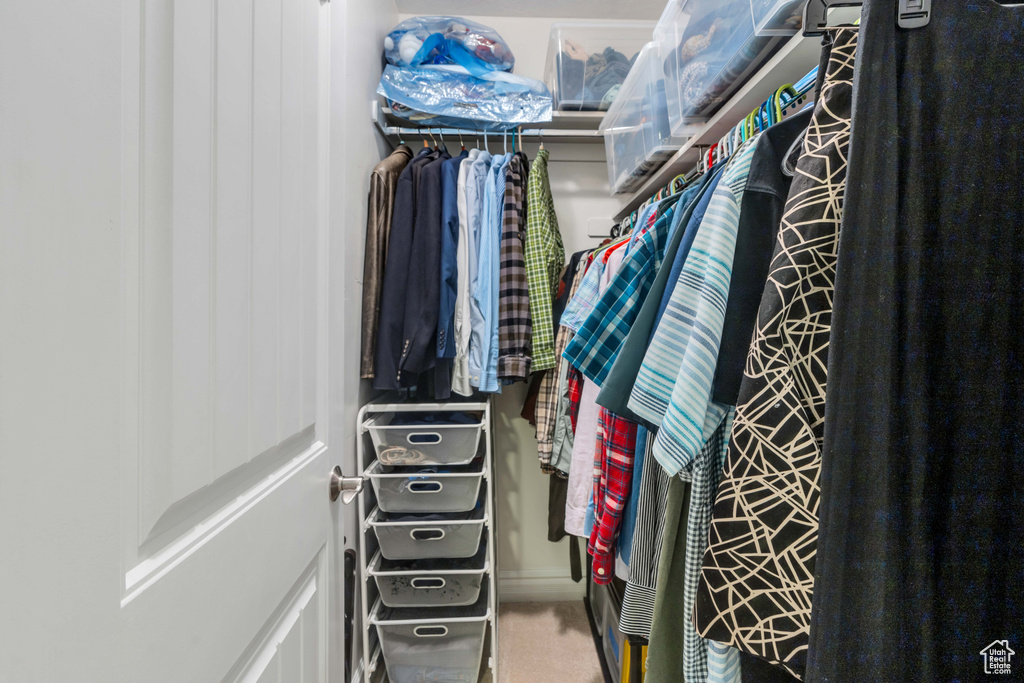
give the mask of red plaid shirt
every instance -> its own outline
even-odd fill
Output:
[[[596,584],[609,584],[614,574],[616,543],[624,509],[631,494],[632,477],[637,437],[637,423],[618,416],[602,407],[599,413],[594,465],[593,495],[595,520],[588,544],[588,551],[593,557],[593,578]]]

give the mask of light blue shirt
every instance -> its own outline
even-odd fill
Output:
[[[479,388],[480,378],[483,373],[482,351],[484,347],[485,319],[478,295],[478,285],[481,233],[483,214],[484,186],[493,155],[484,150],[480,150],[478,156],[474,159],[466,180],[466,195],[468,230],[473,251],[469,255],[469,265],[470,299],[469,303],[470,319],[470,338],[468,356],[468,372],[470,386]]]
[[[497,377],[498,341],[498,295],[500,264],[501,215],[504,209],[505,171],[511,156],[502,154],[494,156],[484,182],[477,271],[473,295],[481,311],[482,323],[480,352],[481,366],[478,387],[482,392],[501,392]],[[471,369],[471,383],[476,375]]]

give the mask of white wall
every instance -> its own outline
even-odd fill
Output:
[[[331,263],[343,265],[329,273],[329,317],[331,344],[328,367],[331,378],[329,437],[331,443],[343,445],[341,465],[347,475],[357,474],[355,450],[357,410],[370,398],[368,388],[360,385],[359,373],[363,246],[365,238],[370,170],[391,150],[371,122],[370,107],[380,75],[379,57],[384,36],[399,21],[393,0],[362,0],[354,2],[334,0],[331,4],[331,79],[330,162],[330,241]],[[345,546],[351,548],[358,546],[357,506],[334,505],[334,513],[344,515]],[[330,645],[341,649],[343,629],[340,616],[332,615],[332,633],[339,634],[338,642]],[[361,658],[360,625],[356,623],[352,661],[358,663]],[[343,563],[344,557],[331,557],[332,562]]]
[[[539,470],[534,429],[520,415],[527,389],[524,383],[505,388],[495,401],[496,414],[495,443],[497,523],[500,599],[508,601],[535,600],[573,600],[583,596],[584,584],[573,584],[569,577],[568,540],[555,544],[547,542],[548,478]],[[608,230],[612,224],[611,218],[621,206],[623,200],[610,196],[603,144],[569,144],[546,141],[545,146],[550,152],[550,178],[556,211],[567,257],[575,251],[596,246],[602,240],[588,236],[588,227]],[[543,81],[551,23],[572,19],[466,16],[470,19],[492,27],[508,42],[516,58],[515,73]],[[538,145],[527,143],[524,148],[531,159],[535,157]],[[490,137],[490,150],[496,150],[495,138]]]

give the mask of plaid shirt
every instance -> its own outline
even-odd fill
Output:
[[[684,596],[684,614],[693,615],[704,555],[708,547],[710,525],[714,500],[721,478],[728,450],[728,445],[735,409],[730,408],[725,417],[691,463],[687,473],[691,479],[690,500],[686,533]],[[708,642],[698,634],[692,618],[687,618],[683,624],[683,655],[685,681],[709,681]],[[716,667],[724,666],[730,668],[730,659],[719,654],[711,660]],[[714,671],[717,680],[722,677],[723,670]],[[738,650],[732,653],[738,659]]]
[[[565,259],[564,248],[558,225],[548,178],[548,151],[543,149],[537,152],[527,183],[527,218],[525,255],[529,295],[530,312],[533,324],[533,372],[541,371],[554,367],[556,363],[554,322],[552,316],[552,302],[556,294],[560,271]]]
[[[588,545],[588,551],[593,557],[593,579],[596,584],[609,584],[614,574],[616,541],[623,512],[631,493],[632,477],[637,437],[637,424],[600,408],[594,463],[593,499],[595,519]]]
[[[606,265],[604,259],[596,258],[592,255],[588,258],[585,274],[575,294],[570,300],[562,316],[561,325],[568,327],[571,331],[576,332],[586,319],[600,297],[600,280]]]
[[[620,269],[562,354],[589,379],[601,387],[653,283],[664,257],[668,233],[674,212],[671,206],[655,221],[654,225],[640,235],[631,251],[625,258]]]
[[[499,353],[497,367],[497,378],[504,380],[525,380],[530,373],[531,359],[531,336],[532,330],[526,268],[523,250],[523,238],[525,224],[523,206],[524,167],[521,154],[516,153],[509,162],[505,176],[504,206],[500,250],[499,301],[498,311]]]
[[[554,432],[557,421],[557,414],[560,397],[558,391],[564,360],[561,356],[561,352],[572,336],[572,331],[560,325],[555,340],[556,366],[545,374],[540,385],[536,407],[538,453],[542,472],[551,473],[557,470],[550,465],[552,453]],[[576,292],[582,280],[586,265],[582,262],[577,265],[576,272],[571,276],[570,297]]]

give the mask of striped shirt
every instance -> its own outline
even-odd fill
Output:
[[[643,419],[660,426],[652,454],[670,474],[677,474],[689,465],[725,416],[728,407],[711,401],[714,376],[729,290],[741,202],[755,145],[749,141],[732,159],[713,196],[661,321],[651,341],[629,402],[630,409]]]

